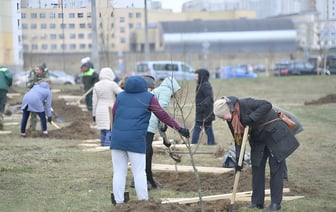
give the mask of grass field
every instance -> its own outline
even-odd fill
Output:
[[[112,207],[110,200],[112,169],[110,152],[83,153],[82,147],[78,146],[82,141],[76,140],[63,140],[36,138],[20,139],[18,126],[7,126],[6,129],[14,132],[10,135],[1,135],[0,140],[0,211],[10,212],[23,211],[109,211]],[[302,76],[298,77],[265,77],[254,79],[236,79],[220,80],[211,80],[216,98],[225,95],[234,95],[240,97],[250,97],[266,99],[277,105],[294,113],[299,118],[305,130],[297,136],[301,144],[298,150],[287,159],[290,180],[298,186],[309,190],[311,194],[300,200],[286,202],[286,211],[336,211],[335,201],[336,197],[336,145],[335,141],[336,133],[336,103],[313,105],[304,105],[304,102],[316,100],[327,95],[336,93],[336,76]],[[218,145],[227,148],[232,141],[225,122],[216,119],[214,126],[216,141]],[[221,166],[219,158],[196,157],[196,165],[211,166]],[[182,82],[183,87],[188,90],[187,103],[192,103],[194,99],[195,82]],[[194,114],[192,108],[187,104],[184,113],[191,113],[186,122],[188,127],[192,127]],[[163,158],[159,155],[155,155],[155,161],[165,163],[168,157]],[[161,191],[159,197],[170,196],[169,191]],[[211,147],[204,145],[200,145],[200,150],[206,151]],[[157,193],[150,192],[151,198],[156,199]],[[182,165],[190,165],[187,160],[183,160]],[[69,87],[65,89],[78,89]]]

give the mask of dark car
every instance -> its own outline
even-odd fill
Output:
[[[283,62],[281,63],[274,64],[276,65],[274,67],[273,70],[275,76],[279,76],[288,75],[288,67],[290,63],[288,62]]]
[[[296,75],[317,75],[317,71],[319,71],[319,74],[328,75],[330,75],[330,73],[328,70],[322,69],[318,69],[312,64],[308,62],[304,61],[294,61],[287,64],[281,69],[280,68],[279,76]]]

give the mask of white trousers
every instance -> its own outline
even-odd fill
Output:
[[[124,203],[124,195],[128,170],[128,159],[131,164],[131,169],[134,179],[135,188],[138,200],[148,200],[147,180],[146,176],[145,167],[145,162],[146,154],[125,151],[112,149],[111,152],[112,161],[113,169],[113,177],[112,184],[114,196],[116,203]]]

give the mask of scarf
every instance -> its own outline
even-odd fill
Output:
[[[242,124],[240,120],[240,107],[238,101],[234,106],[234,112],[232,114],[232,124],[234,131],[234,140],[236,144],[241,145],[242,143],[243,134],[244,130],[244,126]]]

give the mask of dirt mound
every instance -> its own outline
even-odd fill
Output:
[[[155,172],[154,175],[156,181],[160,184],[160,188],[165,189],[169,189],[184,193],[193,192],[197,192],[197,186],[194,173],[191,172],[183,173],[169,172]],[[182,205],[178,204],[162,204],[153,200],[145,201],[141,201],[131,200],[125,204],[119,205],[111,211],[139,211],[143,212],[152,211],[200,211],[200,205],[196,203]],[[219,174],[199,173],[201,185],[201,189],[203,196],[214,195],[218,194],[231,193],[234,180],[234,172],[228,172],[230,173]],[[251,191],[251,168],[249,167],[241,173],[238,189],[238,192]],[[231,203],[229,199],[224,200],[211,201],[205,203],[205,207],[206,211],[226,211]],[[290,192],[283,194],[287,196],[292,195],[312,195],[316,193],[315,191],[299,188],[290,182],[284,181],[284,188],[290,188]],[[235,208],[239,208],[247,206],[250,202],[241,202],[237,201],[235,204]],[[266,188],[269,188],[269,178],[266,181]],[[135,188],[127,188],[131,190]]]
[[[328,95],[327,95],[323,97],[322,97],[317,100],[308,101],[304,102],[304,105],[316,105],[325,104],[332,103],[336,103],[336,94],[330,94]]]
[[[54,130],[49,131],[49,138],[64,139],[77,139],[81,140],[92,139],[97,139],[99,138],[99,134],[97,130],[98,129],[95,129],[91,128],[89,124],[83,121],[74,121],[68,126],[60,129]]]

